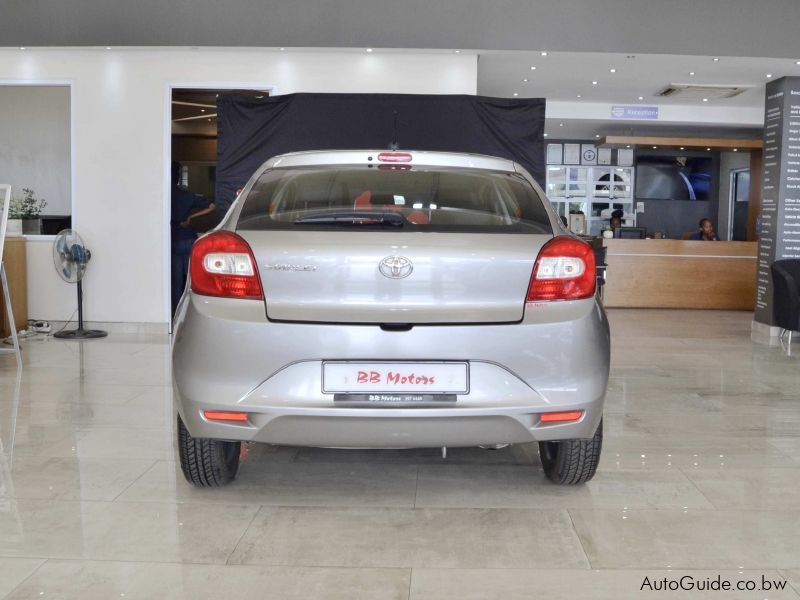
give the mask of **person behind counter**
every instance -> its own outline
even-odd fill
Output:
[[[610,229],[615,230],[622,227],[622,221],[624,214],[623,210],[617,209],[612,212],[610,220]]]
[[[711,220],[707,218],[704,218],[699,221],[699,230],[691,236],[690,240],[709,241],[720,241],[720,239],[714,230]]]

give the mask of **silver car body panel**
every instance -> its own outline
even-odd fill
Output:
[[[525,295],[538,250],[552,236],[513,234],[310,231],[239,231],[252,247],[264,287],[265,301],[207,297],[186,291],[176,314],[173,344],[173,383],[178,410],[192,436],[296,445],[344,447],[411,447],[454,446],[591,438],[601,418],[610,360],[608,323],[598,299],[525,303]],[[469,363],[469,393],[457,395],[454,403],[399,406],[361,406],[338,401],[322,391],[322,368],[324,361],[465,361]],[[273,166],[363,164],[379,151],[298,153],[270,159],[241,192],[244,199],[259,174]],[[544,199],[543,191],[514,162],[488,157],[412,152],[416,164],[474,167],[521,172]],[[390,279],[380,273],[379,261],[392,254],[406,257],[414,264],[414,278]],[[249,413],[246,424],[213,422],[203,416],[204,410],[235,410]],[[542,412],[584,410],[580,421],[560,424],[540,423]],[[234,230],[240,208],[238,200],[219,227]],[[556,236],[563,233],[559,220],[547,205]],[[395,330],[393,324],[408,324]]]
[[[253,249],[265,294],[267,315],[275,320],[353,323],[423,323],[514,322],[522,320],[525,296],[538,249],[553,236],[525,235],[386,232],[360,232],[349,235],[345,232],[238,231]],[[406,258],[413,268],[413,276],[395,279],[385,276],[379,268],[382,260],[395,256]]]

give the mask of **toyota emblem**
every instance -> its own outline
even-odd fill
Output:
[[[409,259],[401,256],[389,256],[380,261],[379,268],[381,274],[388,278],[397,279],[407,278],[413,271],[413,264]]]

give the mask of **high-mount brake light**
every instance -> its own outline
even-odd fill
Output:
[[[526,298],[527,302],[585,299],[594,296],[596,289],[596,271],[594,251],[589,245],[575,238],[567,236],[558,236],[546,243],[539,252],[532,274]]]
[[[195,293],[208,296],[263,300],[263,292],[252,250],[244,239],[235,233],[229,231],[221,230],[209,234],[197,240],[192,249],[190,265],[191,290]]]
[[[410,153],[396,152],[384,152],[378,154],[377,158],[379,162],[390,163],[407,163],[412,161],[412,156]]]

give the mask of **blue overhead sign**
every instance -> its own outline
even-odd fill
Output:
[[[659,116],[659,106],[625,105],[613,105],[611,109],[611,119],[654,120],[658,120]]]

